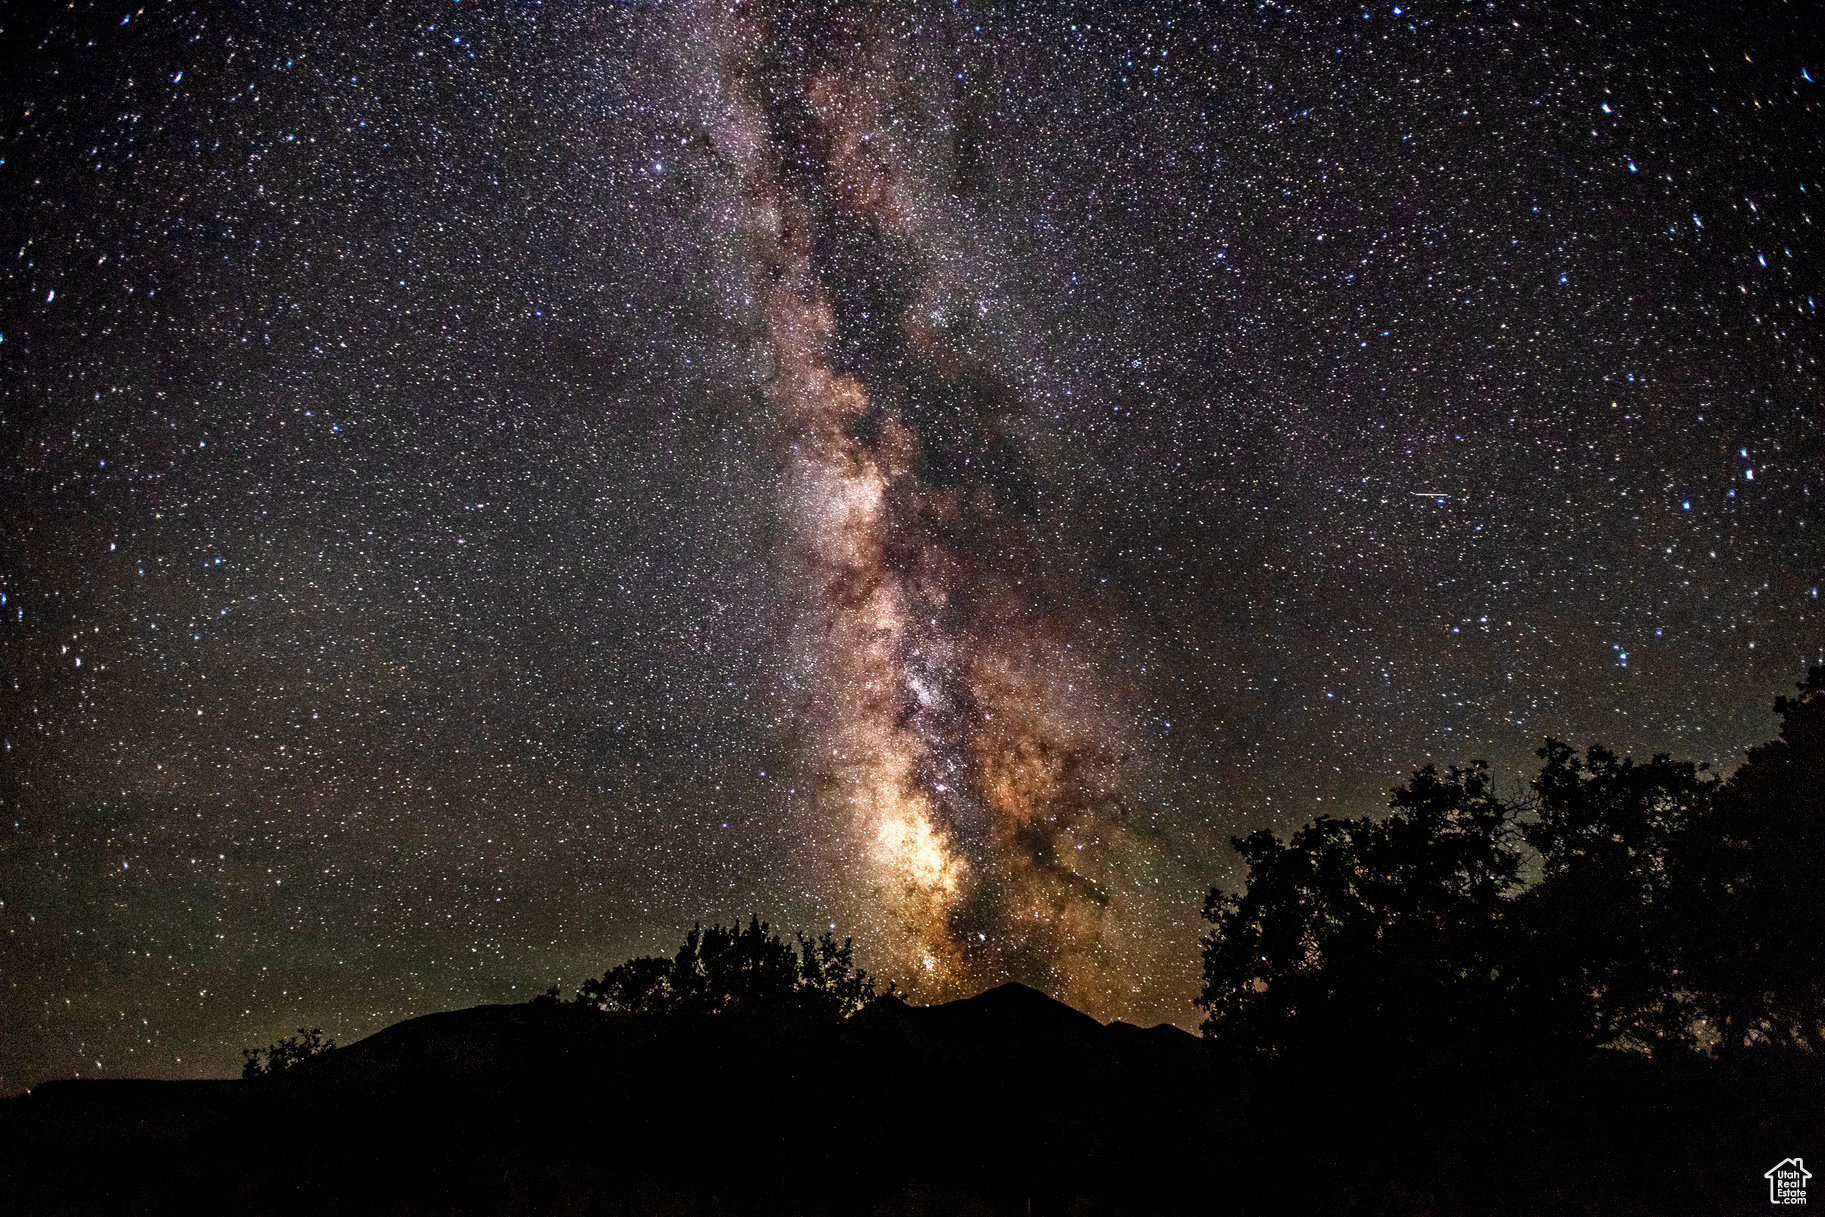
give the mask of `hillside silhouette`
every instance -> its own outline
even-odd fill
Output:
[[[423,1016],[252,1082],[53,1081],[7,1104],[0,1131],[10,1149],[0,1188],[32,1212],[194,1212],[198,1206],[244,1212],[863,1212],[898,1195],[906,1211],[947,1211],[966,1198],[1007,1211],[1048,1211],[1054,1197],[1133,1192],[1133,1170],[1165,1201],[1176,1163],[1196,1157],[1202,1139],[1185,1119],[1218,1084],[1208,1046],[1180,1029],[1106,1026],[1027,987],[1012,984],[948,1006],[910,1007],[890,995],[846,1022],[691,1014],[656,1018],[559,1001],[488,1007]]]
[[[1250,870],[1240,890],[1213,889],[1205,907],[1203,1033],[1103,1023],[1018,983],[943,1005],[913,1006],[854,967],[854,943],[825,935],[788,941],[762,921],[694,928],[673,955],[630,959],[561,996],[418,1017],[337,1049],[312,1028],[248,1053],[245,1077],[217,1082],[54,1081],[0,1104],[0,1210],[31,1213],[474,1214],[1073,1214],[1706,1214],[1762,1211],[1769,1167],[1825,1145],[1825,669],[1814,669],[1795,697],[1776,700],[1782,730],[1726,779],[1664,756],[1637,763],[1594,744],[1583,753],[1549,739],[1530,789],[1504,798],[1481,766],[1416,772],[1380,816],[1314,820],[1283,839],[1263,830],[1235,842]]]
[[[1127,1214],[1132,1213],[1716,1213],[1750,1211],[1760,1174],[1788,1147],[1818,1144],[1823,1076],[1813,1057],[1721,1062],[1694,1055],[1673,1065],[1630,1053],[1595,1052],[1577,1068],[1389,1069],[1382,1060],[1246,1060],[1176,1028],[1102,1024],[1031,989],[1013,983],[964,1001],[918,1008],[886,996],[845,1022],[605,1014],[570,1001],[482,1007],[421,1017],[253,1082],[54,1081],[4,1105],[0,1193],[9,1211],[40,1213],[615,1213]]]

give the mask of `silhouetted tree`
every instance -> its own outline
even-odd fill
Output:
[[[1639,1047],[1693,1042],[1703,1010],[1686,977],[1695,924],[1694,891],[1679,862],[1710,815],[1717,785],[1706,766],[1674,761],[1662,754],[1640,764],[1593,744],[1583,758],[1559,740],[1549,739],[1538,753],[1544,765],[1533,783],[1535,814],[1520,832],[1536,853],[1541,878],[1514,902],[1513,967],[1526,990],[1536,1022],[1591,1044],[1624,1041]]]
[[[324,1039],[320,1028],[300,1028],[297,1035],[274,1041],[266,1049],[250,1048],[243,1050],[244,1063],[242,1077],[249,1079],[282,1072],[309,1058],[334,1049],[334,1041]]]
[[[1814,667],[1798,689],[1799,696],[1778,698],[1773,707],[1782,724],[1777,738],[1749,750],[1744,764],[1719,788],[1717,814],[1705,833],[1691,839],[1678,868],[1698,889],[1697,914],[1701,919],[1690,969],[1691,984],[1705,992],[1720,1048],[1729,1051],[1761,1043],[1795,1043],[1818,1049],[1825,1017],[1825,667]]]
[[[838,941],[829,932],[810,939],[799,933],[796,948],[754,915],[746,927],[693,926],[673,958],[645,956],[631,959],[580,986],[577,1001],[605,1010],[650,1014],[729,1014],[802,1012],[842,1018],[858,1011],[878,997],[874,981],[853,964],[853,939]]]
[[[1301,1037],[1334,1034],[1341,1014],[1351,1025],[1407,1038],[1438,1031],[1432,1024],[1488,1006],[1500,977],[1491,940],[1497,909],[1517,880],[1513,808],[1492,793],[1486,767],[1439,771],[1428,765],[1391,796],[1392,814],[1380,820],[1319,818],[1283,842],[1266,829],[1234,842],[1250,868],[1248,882],[1238,895],[1212,889],[1203,914],[1216,927],[1204,940],[1204,988],[1196,1002],[1207,1014],[1203,1029],[1251,1047],[1270,1051]]]
[[[1781,737],[1754,749],[1730,780],[1660,754],[1640,764],[1595,744],[1583,755],[1552,738],[1538,751],[1543,764],[1526,797],[1496,798],[1484,767],[1421,770],[1393,794],[1383,818],[1317,819],[1283,841],[1264,829],[1234,841],[1249,869],[1241,892],[1210,891],[1205,908],[1203,1030],[1266,1052],[1339,1034],[1437,1045],[1464,1036],[1657,1050],[1675,1046],[1736,1050],[1759,1042],[1819,1046],[1825,1017],[1825,669],[1814,669],[1796,697],[1776,700]]]

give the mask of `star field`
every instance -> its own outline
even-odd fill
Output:
[[[1768,702],[1824,656],[1820,354],[1823,26],[1809,6],[1447,5],[714,6],[443,3],[107,8],[0,15],[0,266],[0,1092],[59,1075],[223,1076],[246,1046],[313,1025],[345,1042],[407,1016],[571,985],[630,954],[668,950],[693,921],[746,915],[856,934],[865,965],[930,998],[1021,978],[1105,1018],[1188,1020],[1203,890],[1235,876],[1231,834],[1372,808],[1415,765],[1480,757],[1517,776],[1544,734],[1729,764],[1773,730]]]

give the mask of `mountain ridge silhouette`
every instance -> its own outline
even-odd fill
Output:
[[[1016,1163],[1025,1193],[1057,1191],[1055,1183],[1112,1154],[1130,1158],[1179,1141],[1147,1113],[1184,1109],[1194,1096],[1188,1086],[1214,1063],[1207,1044],[1179,1028],[1106,1025],[1028,986],[1011,983],[957,1002],[916,1007],[890,995],[843,1023],[721,1015],[655,1018],[604,1012],[562,1002],[478,1006],[412,1018],[266,1077],[217,1081],[54,1080],[0,1105],[0,1135],[27,1150],[0,1171],[0,1188],[46,1200],[50,1211],[179,1211],[214,1179],[219,1204],[245,1212],[414,1211],[428,1198],[436,1211],[496,1211],[475,1180],[453,1190],[453,1180],[499,1158],[512,1192],[513,1158],[545,1159],[545,1176],[584,1156],[582,1191],[646,1191],[692,1155],[673,1142],[709,1127],[749,1127],[746,1142],[723,1150],[723,1166],[697,1170],[682,1205],[737,1192],[780,1155],[814,1163],[823,1181],[813,1192],[874,1181],[939,1189],[997,1178]],[[332,1171],[309,1159],[237,1173],[236,1163],[271,1160],[259,1151],[308,1128],[337,1129],[344,1160]],[[584,1152],[591,1141],[620,1146],[615,1163]],[[57,1160],[92,1164],[62,1172],[42,1168]],[[419,1185],[396,1187],[404,1176],[423,1171]]]
[[[1734,1211],[1737,1193],[1789,1149],[1822,1132],[1819,1062],[1787,1057],[1754,1067],[1694,1059],[1669,1065],[1610,1051],[1552,1068],[1517,1059],[1474,1072],[1348,1054],[1264,1064],[1174,1027],[1103,1023],[1025,985],[1009,984],[956,1002],[916,1007],[890,995],[845,1020],[755,1014],[639,1015],[556,1001],[470,1007],[407,1020],[268,1076],[218,1081],[55,1080],[0,1106],[0,1210],[52,1214],[665,1214],[1065,1215],[1256,1213],[1710,1213]]]

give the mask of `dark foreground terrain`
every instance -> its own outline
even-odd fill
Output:
[[[1810,1054],[1723,1065],[1696,1057],[1674,1064],[1609,1051],[1575,1063],[1366,1061],[1358,1054],[1245,1066],[1179,1029],[1103,1025],[1032,990],[1013,984],[962,1002],[919,1008],[884,999],[844,1024],[793,1024],[722,1017],[643,1019],[557,1003],[482,1007],[416,1019],[266,1078],[216,1082],[54,1081],[0,1105],[0,1210],[25,1213],[1028,1214],[1331,1212],[1572,1214],[1761,1212],[1768,1202],[1762,1172],[1789,1155],[1825,1154],[1825,1078]]]

